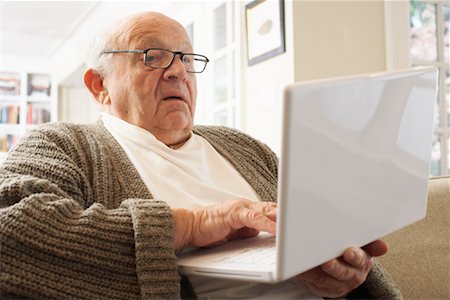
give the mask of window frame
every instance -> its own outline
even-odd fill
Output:
[[[239,7],[238,3],[231,1],[219,1],[208,3],[206,24],[213,24],[214,10],[222,5],[226,5],[226,46],[216,51],[214,48],[214,30],[213,26],[207,26],[209,29],[206,34],[210,37],[209,54],[208,78],[210,78],[209,87],[210,87],[206,93],[208,99],[205,103],[204,120],[204,124],[221,125],[215,122],[215,116],[222,112],[226,113],[227,122],[222,125],[236,128],[241,128],[241,119],[240,84],[241,80],[239,71],[241,59],[240,54],[240,37],[239,30],[240,26]],[[224,102],[216,104],[214,97],[214,72],[216,62],[223,57],[227,57],[227,76],[226,81],[227,97]]]
[[[450,104],[450,99],[446,99],[446,94],[445,83],[446,77],[445,70],[446,66],[444,54],[444,44],[443,27],[444,21],[443,10],[444,2],[437,0],[418,0],[422,2],[434,4],[436,8],[436,20],[437,58],[436,62],[412,61],[410,57],[410,38],[409,33],[410,29],[409,22],[410,17],[409,12],[410,1],[393,1],[385,0],[384,4],[385,12],[386,59],[386,66],[387,70],[399,69],[422,65],[435,66],[439,68],[439,88],[438,92],[439,102],[439,120],[440,126],[435,125],[434,134],[440,136],[441,159],[440,164],[441,173],[440,176],[450,175],[449,158],[450,151],[449,147],[450,133],[448,121],[448,111]],[[430,176],[434,176],[430,172]]]

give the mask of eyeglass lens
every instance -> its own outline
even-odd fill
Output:
[[[170,51],[161,49],[151,49],[147,51],[145,59],[145,65],[149,67],[160,68],[168,68],[172,61],[174,57],[174,53]],[[191,72],[201,72],[205,69],[207,61],[205,58],[199,55],[191,54],[183,54],[182,60],[184,65],[185,65],[186,71]]]

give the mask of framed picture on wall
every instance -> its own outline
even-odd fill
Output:
[[[285,52],[284,12],[284,0],[255,0],[246,5],[245,13],[246,17],[247,48],[248,60],[248,65],[250,66],[280,54]]]

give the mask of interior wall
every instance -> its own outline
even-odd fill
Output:
[[[85,55],[92,39],[95,35],[109,27],[121,17],[140,11],[146,10],[163,11],[168,5],[168,1],[153,1],[149,2],[127,1],[105,1],[98,2],[90,14],[86,15],[84,19],[79,25],[76,30],[64,43],[53,58],[52,63],[54,70],[55,77],[57,82],[63,81],[75,71],[86,59]]]
[[[86,68],[84,63],[86,58],[85,54],[90,43],[94,36],[110,26],[114,22],[124,16],[141,11],[149,10],[156,11],[161,11],[170,5],[180,4],[176,1],[128,2],[109,2],[97,3],[89,15],[87,15],[74,34],[65,42],[52,61],[54,68],[54,73],[59,86],[58,101],[59,105],[58,110],[58,120],[79,123],[86,123],[95,122],[100,116],[100,108],[91,97],[90,93],[83,83],[83,75]],[[180,14],[179,10],[170,10],[169,15]],[[184,7],[190,3],[184,3]],[[191,6],[191,12],[195,7]]]
[[[247,60],[247,43],[245,27],[245,3],[241,6],[241,23],[243,27],[241,31],[241,39],[242,99],[242,118],[241,122],[244,131],[256,138],[269,145],[277,154],[281,148],[281,121],[283,92],[286,85],[294,81],[294,57],[293,38],[292,1],[285,1],[285,45],[286,49],[285,53],[279,55],[268,59],[252,66],[248,66]]]
[[[283,91],[285,86],[296,81],[386,70],[384,22],[384,0],[362,1],[297,1],[285,0],[285,34],[286,52],[252,66],[248,66],[247,57],[245,22],[245,5],[251,1],[239,2],[241,7],[241,110],[241,129],[266,143],[278,153],[281,147],[281,121]],[[140,10],[165,10],[156,2],[126,3],[102,2],[90,15],[72,38],[61,50],[61,57],[57,57],[56,64],[64,66],[64,71],[59,72],[59,78],[66,78],[77,66],[68,67],[66,57],[71,56],[79,64],[85,59],[80,57],[80,45],[87,44],[88,37],[98,30],[98,24],[104,25],[121,16]],[[181,9],[187,4],[180,1],[176,3],[170,2],[173,6],[167,14],[181,21],[198,16],[190,10]],[[84,100],[90,101],[88,97]]]
[[[247,66],[245,27],[242,31],[243,108],[242,122],[244,130],[269,145],[275,152],[279,153],[281,146],[282,100],[284,87],[288,84],[293,82],[363,73],[382,71],[386,69],[385,57],[384,0],[358,1],[307,1],[299,0],[293,1],[285,0],[286,53],[262,62],[251,67]],[[245,24],[245,3],[242,9],[243,24]]]
[[[386,69],[385,62],[384,0],[373,0],[371,1],[293,1],[294,27],[295,71],[295,81],[299,81],[371,72],[382,71]]]
[[[83,86],[68,86],[64,87],[60,87],[58,95],[59,100],[58,113],[58,120],[62,121],[78,123],[92,123],[99,119],[100,113],[100,108],[98,104],[92,99],[90,94],[87,88]]]

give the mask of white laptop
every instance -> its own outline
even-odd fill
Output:
[[[278,194],[277,231],[276,237],[261,233],[257,238],[233,241],[213,248],[199,249],[180,255],[178,259],[179,271],[184,274],[273,283],[287,279],[341,255],[348,246],[362,246],[425,217],[428,179],[431,152],[437,85],[437,70],[433,67],[406,70],[292,84],[286,87],[284,99],[283,125]],[[264,246],[273,245],[267,250]]]

